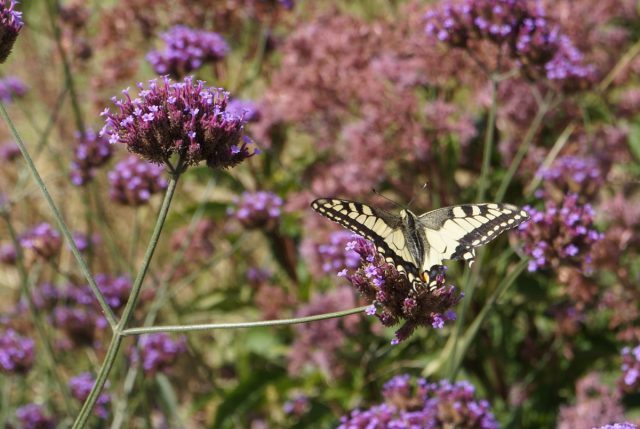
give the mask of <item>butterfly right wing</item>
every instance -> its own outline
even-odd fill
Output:
[[[400,217],[387,212],[358,202],[336,199],[318,199],[312,202],[311,207],[320,214],[374,243],[375,247],[388,263],[393,264],[399,272],[403,272],[412,283],[420,277],[415,259],[411,254],[407,245]]]

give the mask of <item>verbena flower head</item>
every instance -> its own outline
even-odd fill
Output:
[[[262,115],[259,106],[254,102],[250,100],[245,100],[234,98],[229,102],[227,106],[227,110],[229,113],[242,118],[246,122],[256,122],[260,120]]]
[[[42,406],[34,403],[30,403],[16,409],[16,417],[20,424],[20,429],[53,429],[56,427],[56,423],[53,418],[46,415]]]
[[[546,194],[551,196],[560,201],[569,193],[574,193],[585,199],[589,199],[596,194],[604,182],[604,178],[597,160],[593,158],[588,158],[576,156],[564,156],[557,159],[551,167],[539,170],[537,174],[544,179],[543,183],[545,188]]]
[[[594,243],[602,239],[603,235],[593,228],[595,213],[590,204],[579,204],[577,194],[570,194],[565,197],[560,206],[553,201],[545,201],[545,208],[541,211],[528,206],[524,208],[531,216],[530,221],[519,226],[518,232],[524,243],[524,252],[531,257],[528,268],[530,272],[549,267],[556,269],[562,265],[578,267],[588,272],[591,268],[592,257],[591,253]]]
[[[314,251],[321,269],[326,274],[333,274],[345,268],[353,269],[358,267],[360,260],[360,256],[354,251],[346,248],[347,244],[352,241],[354,236],[351,232],[342,230],[329,233],[329,243],[314,243]]]
[[[112,99],[119,111],[112,114],[108,108],[102,114],[106,119],[106,124],[100,134],[108,136],[110,143],[124,143],[130,151],[156,164],[168,164],[174,155],[178,155],[180,164],[176,167],[183,168],[205,161],[210,168],[224,168],[233,167],[257,152],[248,148],[251,142],[244,134],[243,119],[227,111],[229,95],[224,89],[207,87],[204,81],[194,82],[190,76],[179,82],[173,82],[165,76],[160,81],[156,79],[149,81],[147,90],[140,82],[138,95],[132,99],[128,90],[123,90],[124,99]]]
[[[12,141],[6,141],[0,145],[0,160],[7,162],[12,162],[19,158],[21,155],[20,149],[16,143]]]
[[[95,382],[95,378],[90,373],[86,372],[71,378],[68,384],[72,395],[74,398],[83,403],[87,398]],[[108,415],[107,405],[111,400],[109,393],[101,393],[98,398],[94,411],[95,414],[102,419],[106,419]]]
[[[94,276],[96,284],[104,296],[105,299],[109,306],[116,312],[126,304],[132,285],[131,279],[126,276],[112,276],[108,274],[100,273]]]
[[[27,372],[32,367],[34,360],[35,343],[31,338],[22,336],[12,329],[7,329],[0,338],[0,370],[5,373],[18,373],[22,374]]]
[[[229,47],[223,37],[217,33],[203,30],[192,29],[182,25],[176,25],[160,36],[165,43],[165,48],[161,51],[153,50],[146,56],[156,73],[163,75],[167,74],[175,78],[181,78],[208,63],[212,63],[223,59],[229,51]]]
[[[96,169],[107,163],[111,157],[113,152],[112,147],[106,138],[98,135],[91,129],[88,129],[83,132],[77,132],[75,136],[76,140],[76,145],[73,159],[71,163],[71,172],[70,172],[72,183],[77,186],[83,186],[92,180],[95,175]]]
[[[32,260],[38,258],[45,260],[49,260],[55,257],[59,254],[62,244],[61,234],[48,223],[40,223],[22,235],[19,240],[25,252],[25,256],[28,260]]]
[[[530,0],[464,0],[458,3],[446,2],[440,7],[428,12],[425,17],[425,32],[439,41],[453,47],[474,49],[472,42],[488,41],[508,53],[514,60],[524,75],[532,79],[545,78],[567,91],[583,89],[594,80],[594,67],[584,64],[582,55],[573,45],[570,39],[559,31],[561,30],[547,18],[541,2]]]
[[[630,393],[637,392],[640,385],[640,346],[633,347],[635,348],[626,347],[622,349],[622,363],[621,368],[623,372],[621,379],[619,383],[623,391]]]
[[[14,9],[17,3],[15,0],[0,0],[0,63],[4,63],[10,53],[19,33],[23,26],[22,13]]]
[[[0,80],[0,100],[7,103],[12,101],[17,98],[21,98],[27,93],[27,88],[23,81],[19,78],[14,76],[8,76]]]
[[[228,209],[228,214],[234,217],[246,228],[259,228],[272,229],[276,227],[280,219],[283,202],[282,198],[272,192],[264,191],[259,191],[255,192],[243,192],[240,198],[236,197],[233,199],[234,205]]]
[[[164,176],[164,170],[161,166],[149,163],[134,156],[129,156],[115,165],[114,169],[108,173],[109,185],[110,183],[109,192],[111,199],[122,205],[137,206],[143,205],[148,203],[152,195],[160,192],[167,188],[168,183]]]
[[[453,384],[447,381],[442,381],[438,383],[429,383],[424,379],[413,379],[408,375],[401,375],[393,378],[384,385],[382,393],[385,402],[363,410],[358,409],[341,418],[339,429],[434,428],[453,428],[496,429],[500,427],[490,410],[489,402],[475,399],[475,389],[470,383],[463,381]]]
[[[639,427],[635,424],[627,422],[622,422],[624,423],[619,423],[609,424],[595,428],[595,427],[592,429],[636,429]]]
[[[152,376],[159,372],[163,372],[172,366],[176,361],[180,355],[186,352],[186,337],[181,337],[176,340],[172,339],[167,333],[158,333],[156,334],[150,334],[142,335],[139,340],[137,349],[133,349],[131,359],[134,364],[141,362],[144,373],[148,376]]]
[[[379,254],[371,242],[360,237],[352,235],[353,239],[347,244],[346,249],[356,252],[361,257],[357,269],[345,269],[338,274],[345,277],[366,300],[372,304],[367,313],[371,315],[375,314],[384,326],[392,326],[404,321],[403,326],[397,330],[392,343],[396,344],[408,338],[418,326],[429,326],[435,328],[442,328],[446,321],[455,320],[456,316],[453,307],[462,299],[463,294],[452,285],[445,285],[446,266],[435,265],[429,273],[430,283],[423,288],[416,290],[405,275],[400,273]]]

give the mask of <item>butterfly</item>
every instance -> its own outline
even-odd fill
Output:
[[[491,241],[505,231],[514,228],[530,218],[527,212],[512,205],[495,203],[469,204],[440,208],[418,216],[409,210],[404,209],[397,215],[358,202],[339,199],[318,199],[312,202],[311,207],[320,214],[372,242],[388,263],[394,264],[398,271],[405,274],[415,287],[420,284],[429,284],[429,271],[446,259],[455,259],[467,261],[471,267],[475,257],[475,249]]]

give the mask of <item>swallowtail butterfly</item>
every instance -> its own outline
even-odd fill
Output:
[[[475,248],[488,243],[505,231],[516,227],[529,218],[527,212],[512,205],[492,203],[478,204],[469,204],[440,208],[418,216],[409,210],[402,210],[399,216],[358,202],[338,199],[317,199],[310,205],[315,211],[359,235],[373,242],[377,249],[385,258],[387,262],[394,264],[397,270],[406,274],[409,280],[415,285],[422,282],[429,283],[428,273],[433,265],[441,265],[444,259],[459,259],[467,261],[471,267],[475,257]]]

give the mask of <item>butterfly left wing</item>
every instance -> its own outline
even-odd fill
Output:
[[[318,199],[312,202],[311,206],[315,211],[359,235],[373,242],[378,252],[382,254],[387,262],[393,264],[399,272],[404,272],[410,281],[414,282],[418,278],[418,269],[416,261],[406,244],[406,238],[404,234],[402,221],[400,217],[387,212],[358,202],[336,199]]]
[[[512,205],[507,204],[487,203],[485,204],[468,204],[437,209],[419,216],[418,219],[429,245],[421,268],[422,272],[427,271],[434,265],[441,265],[443,259],[462,259],[472,264],[475,257],[475,248],[488,243],[505,231],[516,227],[529,218],[527,212]]]

